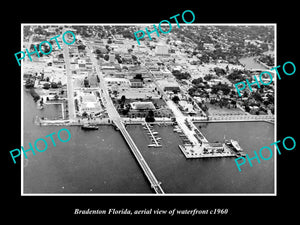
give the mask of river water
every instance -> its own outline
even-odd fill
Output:
[[[147,180],[119,132],[115,131],[111,126],[100,126],[99,130],[93,131],[83,131],[77,126],[66,127],[70,131],[72,136],[70,141],[66,143],[61,143],[55,135],[54,139],[57,145],[55,148],[48,137],[48,149],[44,152],[28,153],[28,160],[24,160],[24,193],[66,193],[70,194],[127,193],[153,193]],[[129,125],[128,130],[158,180],[162,182],[162,187],[166,193],[274,193],[274,160],[263,161],[259,164],[253,160],[253,168],[246,164],[242,166],[242,172],[239,172],[233,158],[223,158],[187,160],[183,155],[178,147],[182,142],[178,134],[174,133],[172,126],[155,126],[155,130],[160,133],[162,148],[148,148],[149,138],[140,125]],[[274,138],[274,125],[263,122],[236,122],[232,123],[214,123],[196,124],[201,126],[201,130],[209,141],[222,141],[224,136],[238,140],[241,146],[249,156],[253,156],[253,151],[272,143]],[[44,115],[43,110],[37,110],[35,104],[29,93],[24,90],[24,102],[26,106],[24,110],[24,148],[29,149],[28,142],[34,143],[37,138],[43,138],[51,133],[59,131],[64,126],[38,126],[34,124],[35,115]],[[41,143],[40,148],[44,149]]]
[[[266,70],[267,68],[260,64],[255,61],[254,62],[254,57],[244,57],[240,59],[239,58],[240,63],[244,64],[246,69],[250,69],[248,70],[255,69],[259,69]]]

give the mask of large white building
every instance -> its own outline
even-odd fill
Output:
[[[160,56],[167,56],[171,55],[169,53],[169,49],[167,45],[164,45],[160,44],[156,46],[155,51],[155,55]]]
[[[86,93],[83,95],[82,96],[82,100],[81,107],[80,107],[82,112],[92,113],[96,113],[102,110],[99,102],[94,94]]]

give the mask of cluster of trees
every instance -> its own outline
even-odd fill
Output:
[[[34,83],[35,83],[33,79],[28,78],[26,81],[25,86],[27,88],[33,88],[34,87]]]
[[[211,88],[212,88],[212,92],[213,94],[217,94],[217,92],[221,90],[221,92],[222,90],[224,95],[228,95],[230,93],[231,89],[227,84],[218,83],[217,85],[213,85]]]
[[[30,30],[30,26],[28,24],[27,26],[23,26],[24,29],[23,30],[24,37],[30,36],[33,32]]]
[[[258,60],[264,63],[269,66],[274,66],[274,57],[273,57],[270,55],[263,55],[261,56],[257,59],[260,59]]]
[[[201,83],[203,83],[203,81],[202,77],[200,77],[192,80],[192,84],[197,85]]]
[[[104,49],[97,49],[93,52],[97,54],[97,59],[103,58],[104,60],[108,61],[109,59],[109,55],[106,53],[109,53],[110,49],[109,51],[109,47],[104,48],[106,49],[102,48]]]
[[[76,111],[79,111],[78,99],[75,99],[75,107]]]
[[[232,106],[232,108],[237,108],[236,102],[237,103],[235,100],[225,98],[221,98],[219,99],[212,99],[210,100],[210,104],[215,105],[217,104],[217,106],[218,104],[220,108],[227,107],[229,110]]]
[[[194,96],[195,96],[208,97],[208,93],[205,90],[205,89],[211,87],[207,84],[199,84],[197,85],[196,85],[192,87],[188,90],[189,95]]]
[[[214,68],[215,73],[219,76],[222,75],[226,75],[226,71],[224,69],[217,67]],[[227,69],[228,71],[228,67],[227,65]]]
[[[154,114],[153,110],[149,110],[145,118],[145,121],[148,122],[155,122]]]
[[[246,71],[239,70],[235,70],[227,76],[227,79],[231,81],[232,83],[236,83],[242,81],[244,81],[245,77],[244,79],[243,73]]]
[[[197,103],[200,108],[205,112],[207,112],[208,108],[204,102],[201,103],[200,101],[199,103]]]
[[[41,46],[43,52],[46,53],[50,52],[50,48],[48,44],[43,43]],[[35,46],[37,50],[40,57],[44,57],[42,56],[45,54],[41,53],[39,46],[39,44],[36,44]],[[34,46],[32,43],[30,46],[30,50],[32,51],[36,50],[34,48]],[[54,43],[51,43],[51,40],[50,43],[52,44]]]
[[[78,45],[78,50],[85,50],[86,46],[81,44],[82,45]]]
[[[180,80],[184,79],[188,79],[192,77],[191,76],[188,72],[182,72],[175,70],[176,71],[172,71],[172,73],[176,78],[176,79]]]
[[[206,81],[210,81],[213,77],[213,75],[212,74],[208,74],[204,76],[204,78]]]
[[[177,104],[179,104],[177,103],[181,100],[180,99],[176,94],[173,98],[172,96],[172,101]]]
[[[93,27],[91,26],[72,26],[72,29],[73,27],[76,31],[76,33],[80,34],[82,36],[87,37],[91,37],[93,33]]]
[[[83,83],[84,83],[84,87],[87,87],[85,88],[90,87],[89,81],[87,76],[86,78],[85,76]]]
[[[129,112],[131,108],[130,104],[125,104],[126,99],[125,95],[122,95],[121,98],[118,103],[120,104],[119,112],[124,115],[127,115]]]
[[[43,89],[58,88],[60,88],[62,85],[60,81],[56,82],[58,83],[54,82],[48,83],[48,82],[43,84]],[[49,82],[49,79],[48,80]]]

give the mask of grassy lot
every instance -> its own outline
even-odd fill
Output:
[[[163,99],[141,99],[143,100],[137,99],[126,99],[125,101],[125,105],[129,104],[133,102],[141,101],[142,102],[151,102],[159,108],[154,111],[155,118],[156,117],[172,117],[173,115],[172,111],[169,109],[168,109],[166,104]],[[145,117],[146,114],[147,116],[148,110],[143,111],[135,110],[130,110],[130,111],[127,116],[128,117]],[[114,102],[115,107],[118,108],[119,104],[120,105],[116,99]],[[121,116],[123,116],[120,112]]]
[[[232,106],[229,110],[227,107],[222,107],[221,109],[218,105],[214,104],[211,104],[207,103],[208,111],[209,115],[245,115],[246,113],[240,109],[238,108],[232,108]]]

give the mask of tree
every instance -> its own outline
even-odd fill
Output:
[[[87,117],[88,116],[87,112],[83,112],[82,115],[82,117]]]
[[[155,122],[154,114],[153,110],[149,110],[147,116],[146,114],[145,121],[148,122]]]
[[[183,79],[187,79],[191,78],[191,75],[187,72],[182,73],[182,72],[175,70],[176,71],[172,71],[172,73],[176,78],[177,79],[182,80]]]
[[[89,81],[86,76],[84,80],[84,85],[85,87],[89,87]]]
[[[109,59],[109,55],[107,54],[104,55],[104,60],[108,61]]]
[[[51,88],[58,88],[58,86],[56,82],[51,82]]]
[[[245,107],[245,111],[249,113],[251,109],[250,108],[247,104]]]
[[[252,97],[257,101],[263,101],[263,100],[261,96],[258,92],[254,92],[253,94],[252,92]]]
[[[85,50],[86,46],[84,45],[78,45],[78,50]],[[97,50],[98,50],[98,49],[97,48]]]
[[[217,75],[225,75],[226,73],[226,71],[225,70],[221,68],[215,67],[214,70]]]
[[[79,111],[78,100],[79,99],[75,99],[75,107],[76,111]]]
[[[243,95],[243,97],[248,98],[246,97],[250,97],[249,96],[248,92],[244,92]]]
[[[212,79],[214,77],[210,74],[206,74],[208,75],[205,75],[204,80],[208,81]]]
[[[192,83],[196,85],[200,83],[203,83],[203,79],[201,77],[193,80],[192,79]]]
[[[142,74],[136,74],[134,78],[134,79],[138,79],[143,81],[143,79]]]
[[[230,92],[230,88],[227,84],[223,84],[219,83],[219,84],[212,86],[212,93],[216,94],[217,92],[221,90],[222,91],[224,95],[228,95]]]
[[[172,99],[172,101],[176,103],[177,105],[180,100],[178,96],[176,94]]]
[[[48,83],[44,83],[43,86],[44,89],[49,89],[50,88],[50,84]]]
[[[132,54],[132,58],[135,62],[137,60],[137,56],[133,55]]]
[[[121,98],[121,102],[125,103],[126,98],[125,95],[122,95]]]
[[[243,74],[242,76],[243,71],[239,70],[235,70],[230,74],[229,74],[227,78],[231,81],[239,81],[243,80]]]

